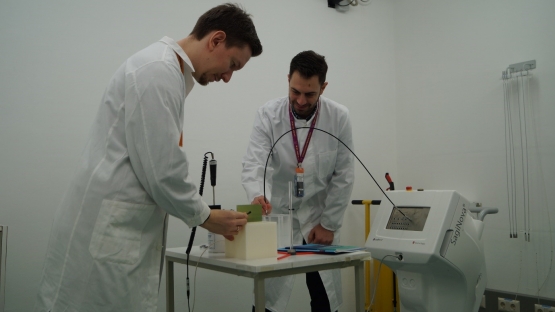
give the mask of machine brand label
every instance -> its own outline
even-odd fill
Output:
[[[419,242],[413,241],[412,244],[422,245],[426,245],[425,244],[424,242]]]
[[[462,213],[457,222],[455,227],[454,234],[451,240],[451,244],[456,245],[457,241],[460,236],[463,223],[464,223],[464,219],[467,211],[466,208],[462,208]]]
[[[379,238],[373,238],[373,241],[383,241],[383,239]]]

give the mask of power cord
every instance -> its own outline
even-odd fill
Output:
[[[187,298],[188,310],[191,311],[190,303],[189,298],[190,300],[190,292],[189,269],[189,257],[192,246],[196,232],[196,227],[193,227],[191,231],[190,237],[186,251],[186,274]],[[213,170],[212,166],[213,166],[212,162],[215,162],[214,158],[214,154],[212,152],[208,152],[204,154],[202,171],[201,176],[201,181],[199,189],[199,194],[202,198],[203,193],[205,177],[206,173],[206,169],[208,161],[208,154],[210,154],[212,158],[210,166],[211,166],[211,181],[214,186],[215,184],[215,167]],[[212,172],[214,169],[214,176],[212,179]],[[193,307],[194,310],[194,304]],[[197,265],[198,267],[198,262]],[[195,273],[196,275],[196,270]]]
[[[193,289],[193,309],[189,311],[194,312],[194,309],[196,301],[196,277],[198,269],[198,266],[200,262],[200,260],[206,251],[210,249],[211,246],[216,244],[217,242],[218,241],[214,241],[212,244],[206,245],[201,246],[201,247],[205,247],[204,251],[202,252],[197,261],[197,263],[195,269],[193,281],[194,284]]]
[[[402,254],[398,255],[387,255],[382,258],[379,265],[378,270],[377,277],[375,281],[374,286],[373,292],[371,300],[369,307],[366,311],[366,312],[370,312],[374,303],[375,296],[377,288],[377,285],[379,281],[379,279],[382,263],[383,265],[383,260],[387,257],[392,257],[396,258],[401,261],[403,259]]]
[[[363,167],[370,176],[381,191],[393,206],[395,210],[397,207],[387,195],[370,172],[359,158],[347,145],[334,135],[324,130],[315,127],[312,129],[320,131],[327,134],[331,136],[346,147],[350,151]],[[266,179],[266,172],[269,160],[272,153],[273,149],[279,140],[287,134],[294,130],[301,129],[309,129],[312,127],[298,127],[287,131],[280,136],[274,143],[271,147],[270,151],[269,151],[268,155],[264,169],[263,186],[263,196],[266,201],[265,183]],[[404,213],[400,209],[399,211],[406,217]]]

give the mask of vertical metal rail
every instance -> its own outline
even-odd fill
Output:
[[[6,269],[7,251],[7,247],[8,227],[6,226],[0,225],[0,312],[3,312],[5,307],[5,300],[6,278]]]

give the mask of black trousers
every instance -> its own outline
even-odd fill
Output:
[[[306,273],[306,284],[310,294],[311,300],[310,304],[312,312],[331,312],[329,300],[324,286],[322,280],[318,271]],[[269,309],[265,309],[266,312],[271,312]],[[303,239],[303,245],[307,243]],[[254,306],[252,311],[255,311]]]

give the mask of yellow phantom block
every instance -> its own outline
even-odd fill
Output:
[[[276,222],[248,222],[235,238],[233,241],[225,240],[225,253],[227,258],[236,258],[246,260],[275,257],[277,256],[277,231]]]

